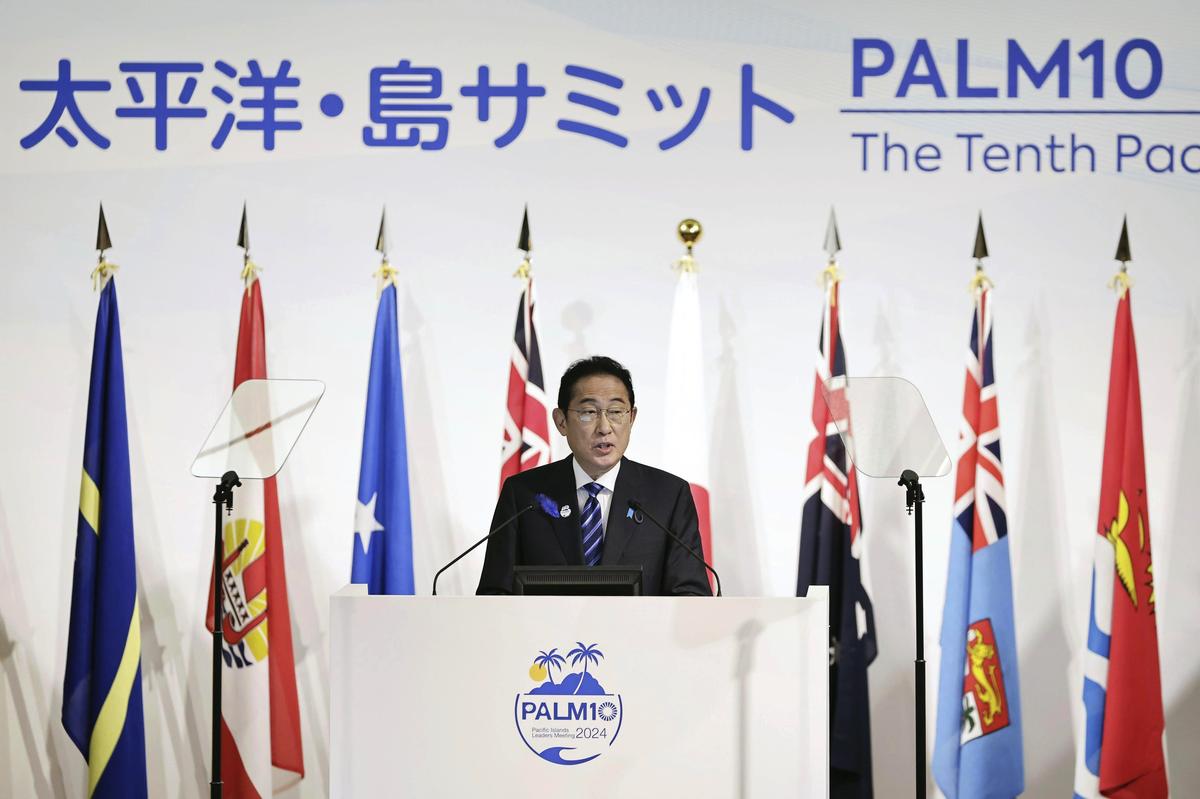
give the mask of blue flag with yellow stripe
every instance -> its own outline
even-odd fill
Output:
[[[141,649],[134,547],[128,440],[116,284],[110,279],[101,292],[94,340],[87,416],[63,700],[63,726],[88,763],[90,797],[146,797],[147,787],[140,658]]]

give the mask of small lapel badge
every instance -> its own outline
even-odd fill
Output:
[[[568,518],[571,513],[571,506],[565,504],[560,507],[559,512],[560,517],[564,518]]]
[[[643,513],[636,511],[632,507],[628,507],[626,519],[633,519],[637,524],[641,524],[643,521]]]

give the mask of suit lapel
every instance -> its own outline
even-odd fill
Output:
[[[601,565],[617,565],[627,543],[636,530],[636,522],[629,515],[629,500],[634,499],[643,499],[637,495],[641,484],[638,464],[623,458],[615,486],[606,527]]]
[[[552,525],[567,565],[583,565],[581,523],[571,455],[557,463],[548,493],[551,498],[561,507],[565,505],[570,507],[571,513],[566,518],[560,516],[552,521]]]

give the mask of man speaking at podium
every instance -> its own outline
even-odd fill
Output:
[[[696,508],[687,482],[667,472],[623,458],[637,413],[630,373],[619,362],[604,356],[595,356],[572,363],[562,377],[553,418],[558,431],[566,437],[573,456],[510,477],[503,485],[493,517],[493,529],[531,503],[537,507],[522,514],[489,540],[477,594],[511,594],[514,566],[597,565],[642,566],[644,595],[712,595],[704,566],[644,517],[651,514],[698,553],[701,549]],[[554,506],[544,509],[534,498],[540,493],[550,498]],[[641,503],[647,513],[635,512],[629,502]]]

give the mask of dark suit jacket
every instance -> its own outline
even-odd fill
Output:
[[[608,513],[601,565],[642,566],[644,595],[712,595],[706,569],[648,519],[629,518],[629,500],[635,499],[698,553],[702,553],[696,510],[688,483],[672,474],[623,458]],[[493,528],[530,503],[538,492],[549,496],[558,508],[568,504],[572,511],[567,518],[549,516],[537,506],[489,540],[477,594],[507,594],[512,592],[512,570],[515,565],[583,565],[581,517],[571,456],[559,461],[513,476],[505,481],[492,519]]]

